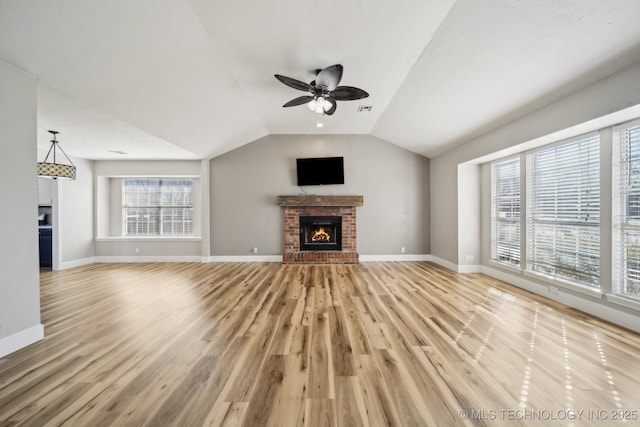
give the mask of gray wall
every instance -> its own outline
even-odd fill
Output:
[[[270,135],[211,160],[210,165],[210,187],[211,243],[212,255],[250,255],[252,248],[258,247],[258,255],[281,255],[283,251],[283,212],[276,202],[277,195],[303,194],[342,195],[364,195],[364,206],[357,208],[358,252],[364,255],[387,255],[400,254],[401,247],[405,247],[406,254],[429,254],[429,159],[400,148],[376,137],[364,135]],[[325,156],[343,156],[345,165],[345,185],[297,187],[296,182],[296,158]]]
[[[59,229],[58,234],[60,241],[60,260],[62,264],[84,259],[91,258],[95,255],[94,235],[93,162],[88,160],[73,158],[73,162],[76,167],[76,180],[71,181],[65,180],[57,180],[57,202],[59,219],[58,223]]]
[[[0,141],[4,162],[0,171],[2,207],[0,211],[0,239],[2,243],[0,249],[0,356],[41,338],[42,330],[40,323],[37,210],[38,198],[38,184],[36,172],[37,153],[36,146],[36,79],[0,61]]]

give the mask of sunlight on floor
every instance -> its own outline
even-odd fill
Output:
[[[537,332],[538,322],[539,308],[537,302],[534,302],[536,307],[532,325],[531,330],[531,335],[529,343],[529,354],[527,358],[527,364],[525,370],[521,388],[519,403],[519,408],[526,408],[527,404],[531,374],[531,368],[533,360],[533,356],[535,349],[535,344]]]

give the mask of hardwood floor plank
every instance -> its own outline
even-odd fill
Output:
[[[283,265],[272,263],[186,263],[94,264],[57,272],[41,271],[41,310],[46,339],[0,359],[0,426],[28,425],[155,426],[170,425],[377,426],[568,425],[558,420],[500,419],[507,410],[548,410],[550,415],[572,408],[585,411],[575,425],[602,425],[602,420],[586,418],[587,411],[639,410],[636,403],[640,388],[640,335],[480,274],[458,274],[428,262],[369,262],[356,265]],[[495,419],[486,419],[492,409]]]
[[[435,420],[431,419],[429,413],[417,401],[420,397],[415,395],[414,385],[410,379],[403,370],[396,351],[383,349],[374,351],[375,361],[383,378],[392,400],[400,417],[401,425],[409,425],[413,426],[428,425],[436,425]]]
[[[53,394],[46,395],[46,400],[38,402],[38,406],[40,409],[31,414],[17,414],[17,419],[28,419],[28,424],[37,426],[54,425],[61,425],[86,403],[94,394],[98,392],[98,387],[85,383],[71,384],[63,393],[55,393],[55,398]]]
[[[347,321],[342,307],[338,306],[330,306],[328,313],[328,318],[330,335],[329,340],[332,351],[332,364],[334,375],[339,377],[344,376],[354,376],[353,363],[353,349],[347,326]]]
[[[364,420],[364,424],[375,425],[402,426],[398,412],[390,394],[390,391],[385,382],[375,359],[375,355],[363,355],[358,357],[359,361],[358,366],[356,371],[361,390],[365,408],[368,417]]]
[[[355,302],[352,296],[344,296],[346,310],[345,308],[344,312],[346,318],[345,324],[349,332],[350,340],[354,354],[356,355],[363,354],[371,354],[371,345],[370,340],[366,332],[358,312],[355,307]]]
[[[277,319],[276,331],[274,339],[271,345],[271,354],[277,354],[286,355],[290,353],[294,330],[295,323],[294,322],[294,313],[300,304],[298,300],[288,299],[286,302],[285,306],[281,312]]]
[[[204,420],[215,400],[210,400],[208,406],[198,408],[198,412],[194,414],[189,411],[200,401],[199,396],[203,395],[211,375],[211,367],[216,366],[219,362],[215,356],[211,355],[206,355],[201,358],[187,371],[187,375],[183,378],[178,387],[171,393],[161,398],[162,405],[147,424],[157,426],[165,426],[180,425],[179,421],[184,417],[189,417],[193,415]]]
[[[336,417],[337,425],[341,427],[354,427],[365,426],[362,416],[363,404],[358,403],[358,398],[354,389],[354,377],[348,376],[338,376],[336,379]]]
[[[208,427],[237,427],[241,426],[248,406],[248,402],[223,402],[219,401],[210,411],[207,418],[202,425]]]
[[[287,426],[300,426],[304,424],[305,417],[308,383],[308,371],[305,369],[301,369],[302,364],[299,359],[303,355],[299,354],[295,355],[284,356],[284,375],[281,388],[279,389],[273,405],[273,412],[274,416],[272,417],[273,425],[280,427]]]
[[[256,376],[257,380],[257,385],[249,401],[243,425],[248,426],[254,426],[259,425],[268,426],[277,425],[275,421],[278,414],[274,411],[275,407],[274,402],[276,401],[281,390],[284,377],[284,356],[280,355],[274,355],[268,357],[260,374]]]
[[[310,351],[309,374],[309,385],[308,396],[315,399],[332,398],[332,378],[330,377],[331,349],[327,344],[329,341],[329,327],[327,313],[320,312],[314,314],[314,322],[311,331]]]
[[[308,399],[307,402],[305,424],[306,427],[317,427],[336,426],[337,424],[336,412],[334,399],[323,399],[315,398],[313,399]]]

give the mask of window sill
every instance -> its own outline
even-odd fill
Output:
[[[625,296],[621,295],[611,294],[606,294],[606,300],[611,303],[629,308],[640,311],[640,300]]]
[[[134,236],[116,236],[114,237],[99,237],[95,238],[95,242],[138,242],[142,241],[165,242],[190,242],[203,241],[201,236]]]
[[[575,283],[573,283],[559,279],[555,279],[545,275],[529,271],[524,271],[523,274],[529,277],[534,278],[551,286],[554,286],[558,288],[563,289],[574,291],[582,294],[601,299],[604,294],[600,289],[586,286]]]

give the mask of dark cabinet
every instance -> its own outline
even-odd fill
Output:
[[[40,267],[52,267],[52,228],[39,228],[39,251]]]

